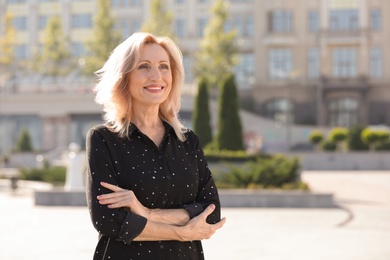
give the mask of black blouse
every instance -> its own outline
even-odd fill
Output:
[[[186,139],[183,143],[178,139],[173,129],[168,123],[164,122],[166,131],[159,148],[133,124],[130,125],[129,138],[121,138],[102,125],[90,129],[87,136],[87,144],[88,168],[86,181],[87,185],[87,200],[92,222],[100,237],[98,244],[95,251],[94,259],[200,259],[204,259],[202,246],[200,241],[181,242],[177,241],[153,241],[143,242],[133,241],[142,231],[146,225],[147,219],[124,208],[111,209],[104,205],[99,204],[96,196],[111,192],[100,185],[101,181],[117,185],[122,188],[132,190],[140,202],[147,208],[173,209],[182,208],[187,210],[191,218],[198,216],[209,204],[216,204],[216,209],[207,219],[207,223],[214,224],[220,220],[220,205],[218,193],[207,164],[197,136],[190,129],[185,133]]]

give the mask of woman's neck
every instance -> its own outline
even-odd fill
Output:
[[[138,109],[133,109],[133,114],[131,120],[132,124],[133,123],[141,130],[142,128],[151,129],[158,127],[162,127],[163,123],[159,116],[159,112],[158,107],[156,108],[144,109],[136,110]]]

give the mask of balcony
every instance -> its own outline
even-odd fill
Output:
[[[364,29],[350,30],[336,30],[329,29],[325,30],[321,30],[318,35],[318,40],[323,40],[329,43],[358,43],[363,39],[368,39],[369,35],[369,30]]]
[[[321,76],[320,80],[323,91],[342,91],[349,90],[363,92],[367,91],[370,85],[369,82],[368,77],[364,75],[361,75],[356,77],[350,78],[336,78],[328,76]]]

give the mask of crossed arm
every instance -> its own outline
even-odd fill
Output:
[[[215,207],[213,204],[209,206],[199,215],[191,220],[188,212],[184,209],[148,209],[141,204],[136,197],[133,191],[123,189],[117,186],[104,182],[100,182],[101,186],[114,192],[105,194],[97,196],[99,203],[113,209],[118,208],[127,208],[132,212],[141,216],[147,219],[146,225],[142,231],[134,240],[139,241],[171,240],[184,241],[201,240],[210,238],[215,232],[215,231],[223,226],[226,220],[225,218],[215,224],[208,224],[206,221],[207,217],[214,211]]]

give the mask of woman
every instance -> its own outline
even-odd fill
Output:
[[[220,205],[218,193],[197,137],[192,131],[184,128],[177,115],[180,105],[181,87],[184,75],[181,52],[173,41],[168,38],[158,38],[148,33],[135,33],[115,49],[101,70],[97,72],[100,78],[96,88],[96,102],[102,105],[105,113],[105,124],[90,129],[87,136],[88,171],[87,182],[87,199],[93,225],[99,233],[100,238],[93,259],[204,259],[202,247],[200,240],[209,238],[225,223],[225,219],[220,220]]]

